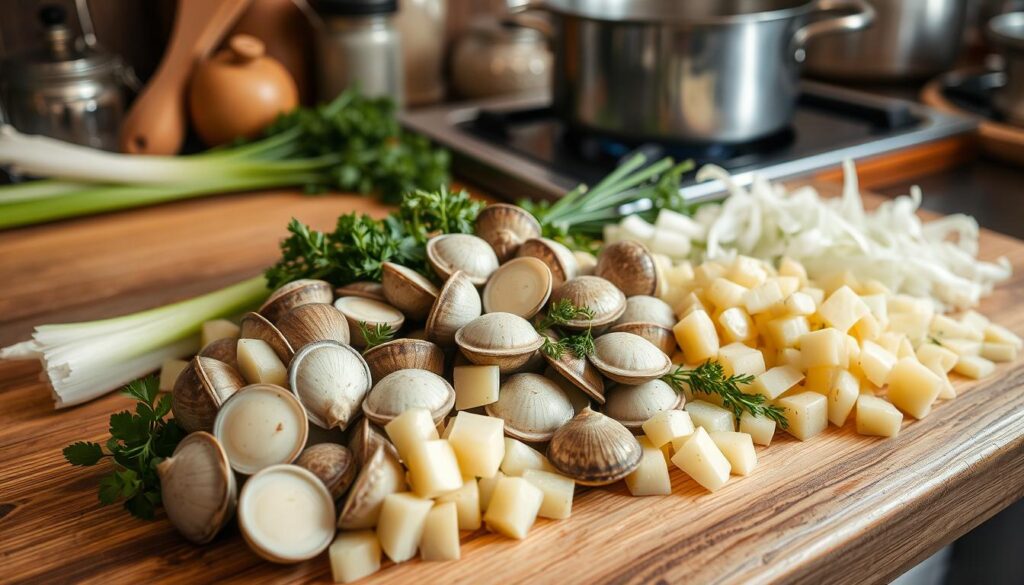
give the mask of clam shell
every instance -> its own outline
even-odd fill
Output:
[[[338,527],[347,530],[373,528],[377,523],[385,496],[407,490],[405,471],[396,455],[382,445],[378,445],[359,472],[346,498],[338,519]]]
[[[441,279],[447,279],[456,271],[464,271],[475,286],[482,286],[499,265],[498,259],[489,243],[481,238],[470,234],[442,234],[432,238],[427,242],[426,251],[428,262]]]
[[[306,448],[297,459],[295,464],[308,470],[320,479],[331,494],[334,500],[338,500],[350,486],[355,478],[357,467],[352,453],[349,449],[342,445],[331,443],[320,443]]]
[[[617,382],[625,384],[640,384],[660,377],[669,371],[671,364],[669,357],[646,339],[630,333],[622,332],[612,332],[600,336],[594,341],[595,350],[590,360],[603,375]]]
[[[679,408],[685,400],[682,394],[677,392],[667,383],[659,379],[655,379],[638,385],[629,385],[621,384],[609,389],[606,393],[606,402],[602,410],[608,416],[618,421],[628,428],[635,431],[640,428],[643,423],[659,412]]]
[[[273,384],[259,383],[245,386],[225,401],[214,422],[212,434],[221,442],[229,456],[231,467],[240,474],[252,475],[271,466],[290,463],[297,458],[306,445],[309,435],[308,415],[300,401],[289,390]],[[282,425],[294,421],[299,424],[295,442],[287,452],[274,454],[276,461],[245,461],[241,456],[247,451],[254,452],[258,446],[265,453],[266,441],[254,446],[248,439],[232,433],[229,421],[240,416],[249,425],[255,426],[252,432],[261,432],[260,437],[269,437],[282,430]],[[239,405],[244,404],[246,395],[260,394],[273,397],[275,411],[273,415],[262,418],[266,411],[255,417],[253,413],[239,412]],[[282,413],[289,411],[289,417],[278,416],[277,408]],[[278,421],[275,428],[274,421],[275,417]]]
[[[626,308],[626,299],[623,293],[609,281],[596,276],[580,276],[566,282],[553,293],[551,300],[556,301],[563,299],[569,299],[576,306],[590,308],[596,314],[592,320],[573,320],[566,323],[567,328],[578,330],[607,325],[619,318]]]
[[[322,428],[329,429],[337,427],[343,430],[356,418],[360,411],[360,406],[371,386],[371,372],[359,352],[350,346],[333,341],[322,341],[307,345],[294,356],[289,368],[289,385],[305,409],[310,422]]]
[[[650,342],[667,355],[671,355],[677,350],[677,341],[671,328],[667,328],[658,324],[647,322],[629,322],[615,325],[608,330],[610,332],[621,332],[630,333],[641,337]]]
[[[651,323],[670,329],[677,323],[674,312],[670,305],[657,297],[645,295],[636,295],[626,298],[626,308],[620,317],[615,321],[615,325],[627,323]]]
[[[605,485],[624,478],[638,468],[642,455],[642,448],[632,433],[620,423],[587,407],[555,432],[549,444],[547,455],[550,462],[559,472],[584,485]]]
[[[573,407],[574,414],[578,414],[583,408],[591,406],[591,397],[555,370],[549,365],[543,372],[544,377],[554,381],[566,394]]]
[[[172,456],[160,462],[156,469],[161,485],[162,505],[170,521],[185,538],[197,544],[204,544],[211,541],[232,516],[236,506],[237,489],[235,477],[229,465],[227,456],[217,439],[207,432],[200,431],[189,434],[177,446]]]
[[[439,422],[452,409],[455,399],[455,391],[445,378],[426,370],[406,369],[394,372],[380,380],[373,386],[362,405],[364,414],[370,421],[380,425],[386,424],[402,413],[411,408],[424,408],[430,411],[435,423]]]
[[[310,343],[328,340],[346,344],[350,342],[350,333],[347,319],[331,304],[311,303],[294,308],[286,313],[275,325],[295,351]]]
[[[529,322],[515,314],[498,312],[485,314],[475,319],[458,330],[455,337],[456,343],[466,357],[473,363],[479,365],[497,365],[502,373],[510,373],[523,366],[543,344],[544,340]]]
[[[203,357],[209,357],[221,361],[238,371],[237,354],[237,339],[231,338],[223,338],[211,342],[201,349],[197,355]]]
[[[414,270],[401,265],[385,261],[382,266],[382,277],[383,293],[389,303],[403,312],[407,317],[418,321],[426,318],[440,291],[437,286],[425,277]]]
[[[594,274],[606,279],[620,289],[626,296],[641,295],[653,295],[657,293],[660,277],[660,269],[652,254],[643,244],[630,240],[623,240],[605,246],[600,252]]]
[[[566,282],[576,277],[578,273],[578,267],[575,255],[564,245],[548,238],[535,238],[526,241],[520,247],[517,253],[517,257],[535,257],[544,262],[550,269],[553,279],[553,286],[557,288]]]
[[[577,275],[593,275],[597,264],[597,257],[590,253],[583,251],[574,251],[573,253],[578,265]]]
[[[240,338],[247,339],[260,339],[267,343],[274,351],[283,364],[288,365],[294,353],[294,349],[278,328],[260,313],[250,312],[243,316],[240,326]]]
[[[384,291],[381,283],[370,281],[356,281],[335,289],[336,296],[351,296],[370,299],[382,302],[386,302]]]
[[[604,381],[601,375],[594,365],[587,358],[581,358],[566,350],[560,358],[553,358],[545,354],[541,353],[551,368],[565,379],[591,398],[601,404],[605,403],[604,386]]]
[[[362,468],[370,458],[378,447],[384,447],[398,460],[397,450],[386,436],[384,431],[363,417],[351,433],[348,446],[353,455],[358,468]]]
[[[363,297],[350,297],[339,297],[334,304],[335,308],[342,313],[348,322],[352,346],[361,348],[366,346],[366,340],[359,328],[360,323],[365,323],[369,328],[383,323],[388,325],[392,331],[397,333],[404,323],[405,317],[401,311],[386,303]]]
[[[243,486],[238,500],[238,520],[239,530],[250,549],[262,558],[275,563],[292,564],[314,558],[328,548],[335,536],[334,521],[336,512],[335,503],[327,489],[317,477],[305,468],[290,464],[280,464],[267,467],[248,479]],[[289,533],[293,538],[287,550],[278,535],[267,535],[270,526],[261,526],[261,514],[255,511],[256,506],[266,506],[268,498],[276,495],[275,491],[259,493],[261,485],[278,477],[290,477],[309,487],[319,506],[316,510],[320,516],[300,528],[305,537],[300,540]],[[287,501],[278,501],[280,507],[269,512],[275,515],[289,514],[290,506]],[[273,524],[284,523],[280,519]]]
[[[485,313],[500,312],[512,313],[524,318],[529,319],[536,315],[544,306],[550,297],[553,286],[553,280],[549,267],[538,259],[531,257],[523,257],[508,261],[492,274],[483,291],[482,300]]]
[[[500,386],[498,401],[485,406],[485,411],[489,416],[501,418],[505,421],[505,435],[528,442],[542,442],[550,440],[555,431],[571,419],[575,415],[573,405],[565,391],[555,382],[539,374],[524,373],[510,376]]]
[[[333,296],[330,284],[322,280],[310,279],[300,279],[288,283],[273,291],[257,312],[271,322],[275,322],[288,311],[298,306],[309,303],[329,303],[333,301]]]
[[[454,343],[457,330],[482,314],[481,300],[478,292],[467,275],[461,271],[457,271],[446,281],[431,309],[426,324],[426,331],[427,339],[443,347],[451,347]]]
[[[527,240],[541,237],[541,226],[535,217],[524,209],[518,206],[504,203],[495,203],[487,206],[478,214],[475,224],[475,233],[491,245],[499,261],[503,263],[513,257],[521,244]]]
[[[223,362],[207,357],[197,356],[180,373],[173,388],[172,410],[176,421],[188,432],[202,431],[211,432],[220,405],[246,384],[236,370]]]
[[[440,347],[433,343],[425,340],[408,338],[400,338],[376,346],[364,351],[363,357],[369,367],[373,380],[379,380],[391,373],[403,369],[420,369],[430,371],[438,375],[444,375],[444,354]]]

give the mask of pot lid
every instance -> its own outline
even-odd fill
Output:
[[[509,0],[513,9],[540,8],[562,14],[586,19],[619,22],[652,22],[666,24],[680,24],[697,25],[768,21],[792,18],[813,11],[815,0],[627,0]]]
[[[989,21],[988,28],[989,35],[992,40],[999,45],[1005,48],[1019,51],[1024,50],[1024,12],[1013,12],[1000,15]]]

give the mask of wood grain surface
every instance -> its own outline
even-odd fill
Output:
[[[720,491],[710,495],[675,469],[672,496],[632,498],[623,485],[578,491],[570,520],[538,522],[526,540],[517,542],[481,531],[463,535],[462,561],[439,563],[410,562],[386,568],[364,583],[884,583],[1024,495],[1024,363],[1001,367],[996,375],[975,383],[957,383],[962,396],[937,406],[924,421],[907,422],[897,439],[861,438],[851,427],[832,428],[806,444],[780,434],[770,448],[758,448],[759,465],[749,478],[734,478]],[[102,440],[110,412],[128,405],[128,399],[113,396],[57,412],[33,362],[0,362],[0,583],[302,582],[331,579],[326,555],[295,566],[271,565],[250,553],[233,525],[204,548],[189,544],[162,518],[152,522],[134,520],[118,506],[100,507],[95,491],[102,469],[72,468],[62,460],[60,448],[77,439]],[[0,344],[22,339],[34,324],[116,315],[194,295],[252,275],[274,260],[278,241],[291,215],[320,228],[330,228],[338,214],[356,207],[378,215],[385,211],[368,200],[343,196],[308,197],[277,193],[247,196],[220,197],[0,233]],[[982,256],[1008,256],[1018,276],[987,300],[981,310],[1019,333],[1024,332],[1024,243],[985,232]]]

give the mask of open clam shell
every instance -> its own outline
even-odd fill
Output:
[[[370,458],[378,447],[383,447],[398,460],[397,450],[387,437],[382,429],[370,422],[367,418],[363,417],[351,433],[348,446],[354,457],[357,467],[362,468]]]
[[[324,484],[335,500],[339,499],[350,486],[355,478],[357,468],[353,454],[348,448],[342,445],[331,443],[320,443],[306,448],[297,459],[295,464],[308,470],[318,477]]]
[[[199,431],[189,434],[177,446],[172,456],[165,459],[158,464],[156,470],[160,480],[162,503],[168,518],[178,531],[190,541],[199,544],[209,543],[230,519],[236,507],[236,481],[223,448],[214,436],[206,432]]]
[[[615,325],[608,330],[610,332],[624,332],[636,335],[645,339],[654,345],[660,350],[667,355],[672,355],[677,350],[677,341],[671,328],[667,328],[659,324],[648,322],[628,322]]]
[[[294,308],[287,312],[276,324],[277,328],[295,351],[310,343],[328,340],[346,344],[350,342],[350,334],[348,322],[344,315],[331,304],[311,303]]]
[[[401,311],[386,303],[363,297],[339,297],[334,304],[335,308],[343,314],[348,322],[352,346],[363,348],[367,343],[359,327],[360,323],[365,323],[366,326],[371,328],[381,324],[389,326],[393,332],[398,332],[404,323],[405,317]]]
[[[605,388],[604,381],[599,371],[588,359],[579,357],[570,351],[564,351],[560,357],[555,358],[542,353],[549,366],[556,372],[588,396],[600,404],[605,403]]]
[[[581,319],[568,321],[565,327],[576,330],[580,330],[592,327],[601,327],[611,323],[620,317],[625,310],[627,300],[621,290],[605,279],[595,276],[580,276],[566,282],[554,291],[551,298],[552,302],[564,299],[570,300],[575,306],[589,308],[595,313],[592,320]]]
[[[505,423],[505,432],[508,436],[528,442],[542,442],[550,440],[555,431],[569,421],[575,414],[573,404],[564,390],[556,382],[538,374],[525,373],[512,375],[501,384],[498,401],[485,406],[485,410],[489,416],[503,419]]]
[[[674,312],[670,305],[657,297],[646,295],[636,295],[626,298],[626,308],[620,317],[615,321],[614,325],[629,323],[651,323],[670,329],[677,323]]]
[[[379,380],[393,372],[404,369],[420,369],[429,371],[439,375],[444,375],[444,353],[438,345],[426,340],[409,338],[399,338],[376,346],[364,351],[363,357],[369,367],[373,380]]]
[[[514,314],[497,312],[485,314],[475,319],[458,330],[455,337],[456,343],[466,357],[473,363],[479,365],[497,365],[502,373],[511,373],[524,366],[534,354],[543,344],[544,340],[527,320]]]
[[[330,303],[334,299],[330,284],[322,280],[310,279],[300,279],[288,283],[273,291],[268,298],[259,309],[258,313],[265,317],[269,322],[275,322],[288,311],[298,306],[309,303]]]
[[[383,426],[410,408],[423,408],[429,411],[435,423],[439,422],[454,407],[455,395],[454,390],[447,380],[441,376],[425,370],[406,369],[394,372],[377,381],[362,404],[363,413],[370,421]]]
[[[172,391],[173,398],[172,407],[175,420],[188,432],[202,431],[211,432],[219,408],[224,402],[245,385],[241,375],[231,366],[213,358],[197,356],[180,372]]]
[[[641,295],[653,295],[657,294],[661,273],[660,267],[651,253],[643,244],[629,239],[606,245],[600,252],[594,274],[606,279],[620,289],[626,296]]]
[[[230,366],[237,371],[239,369],[237,359],[237,339],[231,338],[221,338],[213,341],[203,347],[197,355],[203,357],[209,357],[220,361]]]
[[[461,271],[456,271],[448,279],[440,290],[438,297],[431,309],[426,324],[426,331],[427,339],[443,347],[449,347],[454,345],[456,332],[463,326],[481,315],[482,309],[480,296],[468,275]]]
[[[548,238],[535,238],[526,241],[520,246],[517,252],[517,257],[535,257],[545,263],[550,269],[553,279],[553,287],[557,288],[566,282],[576,277],[578,273],[578,267],[575,255],[564,245]]]
[[[386,261],[382,266],[382,277],[383,293],[389,303],[403,312],[408,318],[420,321],[426,318],[440,291],[431,281],[416,271],[404,266]]]
[[[381,507],[386,496],[407,490],[405,471],[398,459],[397,455],[382,445],[378,445],[363,465],[347,495],[337,522],[339,528],[347,530],[363,529],[375,527],[379,519]]]
[[[541,226],[535,217],[524,209],[518,206],[504,203],[495,203],[487,206],[479,213],[475,222],[475,234],[490,243],[500,263],[504,263],[514,256],[521,244],[527,240],[541,237]]]
[[[587,407],[555,432],[549,444],[547,455],[550,462],[561,473],[584,485],[604,485],[623,479],[638,467],[642,456],[642,448],[632,433],[620,423]]]
[[[574,413],[578,414],[583,408],[592,406],[592,398],[578,387],[556,371],[550,365],[544,369],[543,374],[545,377],[555,382],[566,394],[570,402],[573,406]]]
[[[231,396],[221,407],[214,422],[212,434],[218,439],[226,452],[232,468],[241,474],[252,475],[269,466],[290,463],[296,459],[307,443],[309,432],[307,413],[295,395],[280,386],[261,383],[246,386]]]
[[[370,299],[382,302],[386,302],[384,291],[381,283],[370,281],[356,281],[335,289],[336,296],[352,296]]]
[[[240,324],[240,339],[260,339],[267,343],[274,351],[283,364],[288,365],[294,353],[294,349],[287,339],[277,327],[263,315],[259,313],[251,312],[244,315]]]
[[[667,373],[671,367],[671,362],[668,356],[646,339],[632,333],[620,332],[612,332],[599,336],[594,343],[594,354],[589,358],[595,367],[605,376],[617,382],[636,385],[658,378]]]
[[[544,306],[550,297],[553,286],[553,280],[549,267],[538,259],[533,257],[521,257],[508,261],[493,273],[484,288],[482,298],[485,313],[501,312],[511,313],[527,319],[533,318]]]
[[[682,394],[677,392],[665,382],[659,379],[655,379],[638,385],[630,385],[620,384],[609,389],[606,393],[606,402],[602,409],[604,413],[635,432],[641,428],[642,424],[659,412],[679,408],[685,400]]]
[[[324,429],[339,428],[343,430],[360,414],[360,406],[371,386],[371,372],[359,352],[350,346],[333,341],[323,341],[308,344],[294,356],[289,368],[289,383],[293,391],[306,410],[310,422]]]
[[[427,242],[426,251],[428,262],[441,279],[448,279],[455,271],[464,271],[474,286],[482,286],[499,265],[498,259],[489,243],[481,238],[470,234],[453,233],[435,236]]]

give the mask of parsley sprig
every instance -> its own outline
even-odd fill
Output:
[[[364,351],[368,350],[376,346],[392,340],[396,333],[391,326],[385,323],[377,323],[371,326],[364,321],[359,321],[357,325],[359,330],[365,341]]]
[[[136,399],[135,414],[128,410],[113,413],[109,420],[110,438],[103,444],[81,440],[64,448],[63,455],[68,462],[77,466],[93,466],[105,459],[111,459],[112,471],[100,480],[98,497],[105,506],[123,500],[123,507],[136,517],[152,520],[156,508],[161,502],[160,484],[156,471],[157,464],[172,453],[186,433],[174,420],[163,418],[171,411],[172,397],[168,395],[159,396],[159,380],[154,376],[129,383],[123,390],[124,394]]]
[[[595,315],[594,311],[588,307],[579,307],[575,305],[568,299],[561,299],[550,304],[547,314],[537,323],[536,328],[544,337],[544,343],[541,348],[541,352],[554,359],[560,359],[568,350],[578,357],[583,358],[594,354],[594,342],[590,328],[583,332],[558,338],[548,332],[564,327],[569,321],[578,320],[592,320]]]
[[[784,410],[778,406],[765,404],[765,396],[758,394],[748,394],[739,389],[741,385],[750,384],[755,378],[749,375],[725,377],[721,364],[710,360],[691,370],[679,366],[661,379],[678,391],[682,391],[684,385],[688,386],[693,394],[714,394],[721,397],[725,408],[732,410],[738,421],[744,411],[756,416],[766,417],[774,421],[783,428],[787,428],[788,422],[784,415]]]

